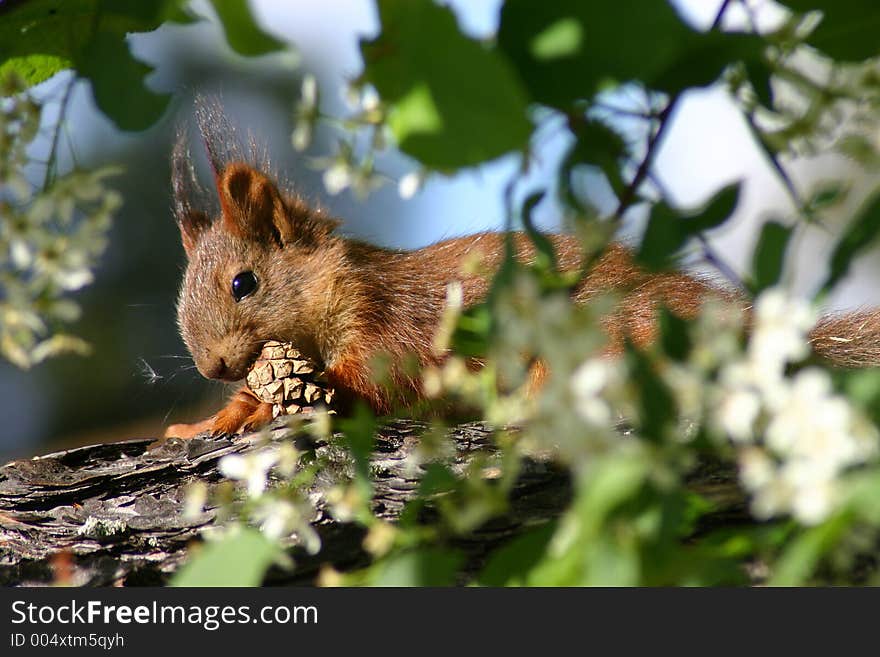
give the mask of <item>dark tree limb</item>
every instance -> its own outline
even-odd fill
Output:
[[[258,448],[252,436],[200,438],[185,441],[173,439],[149,450],[152,440],[133,440],[74,449],[10,463],[0,468],[0,585],[50,584],[65,572],[69,583],[89,586],[163,584],[185,559],[187,545],[199,539],[201,530],[217,521],[213,508],[192,519],[184,514],[187,487],[196,480],[215,486],[224,479],[217,470],[218,460],[228,454],[249,452]],[[291,571],[274,570],[269,574],[273,583],[311,583],[322,563],[345,569],[369,563],[361,545],[364,531],[358,526],[335,521],[327,511],[322,493],[352,474],[354,465],[347,451],[333,441],[309,445],[331,466],[323,468],[314,485],[318,514],[313,523],[322,539],[322,550],[312,557],[293,545],[296,567]],[[558,515],[570,498],[570,485],[565,471],[537,459],[524,463],[507,515],[488,524],[458,544],[476,564],[488,551],[526,527]],[[400,419],[379,429],[370,467],[375,477],[374,511],[392,522],[416,492],[420,474],[413,471],[410,459],[425,425]],[[489,430],[480,424],[464,424],[448,430],[456,451],[450,467],[461,470],[474,454],[492,452]],[[273,439],[285,439],[290,430],[280,426],[272,429]],[[308,440],[301,434],[289,439]]]
[[[188,545],[201,540],[201,532],[217,522],[217,509],[209,507],[196,517],[185,515],[187,488],[197,480],[213,488],[227,481],[218,471],[218,462],[224,455],[250,453],[265,444],[266,437],[252,434],[234,437],[173,439],[159,443],[144,439],[77,448],[30,459],[17,460],[0,467],[0,586],[43,585],[58,582],[89,586],[163,585],[186,559]],[[335,520],[327,509],[326,492],[342,482],[350,481],[356,465],[340,440],[320,441],[277,423],[268,432],[271,442],[293,440],[300,450],[311,449],[323,465],[308,494],[317,506],[312,524],[321,538],[321,551],[312,556],[299,546],[295,536],[288,541],[295,566],[292,570],[272,569],[267,577],[267,584],[312,584],[323,564],[343,571],[369,564],[369,556],[362,547],[364,529],[358,525]],[[506,512],[467,535],[449,541],[466,555],[462,582],[479,570],[487,554],[524,530],[559,516],[571,500],[572,492],[568,471],[543,458],[524,458]],[[410,420],[396,420],[377,429],[370,467],[374,483],[373,512],[393,523],[407,503],[414,498],[424,469],[414,457],[426,424]],[[715,501],[718,509],[702,522],[698,532],[749,521],[742,492],[734,485],[735,472],[718,464],[703,464],[692,474],[691,487]],[[490,429],[478,423],[456,425],[446,431],[454,451],[442,461],[459,475],[476,456],[491,458],[495,452]],[[487,466],[484,476],[490,479],[500,474]]]

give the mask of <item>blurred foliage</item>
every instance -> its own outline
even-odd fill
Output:
[[[448,465],[450,450],[433,432],[424,437],[414,466],[426,469],[417,495],[393,526],[373,513],[368,462],[375,419],[364,411],[336,426],[358,465],[350,481],[332,492],[328,501],[337,520],[363,524],[372,565],[352,573],[324,572],[323,584],[438,585],[468,582],[486,585],[731,585],[756,580],[785,585],[819,582],[879,581],[874,563],[880,524],[877,414],[880,378],[876,371],[828,371],[810,362],[808,333],[815,321],[814,308],[781,290],[790,242],[842,201],[850,182],[842,178],[805,191],[794,184],[786,169],[795,157],[835,151],[873,168],[880,160],[872,133],[880,118],[879,47],[872,28],[876,11],[867,0],[784,0],[792,11],[773,29],[759,29],[760,0],[723,0],[711,27],[694,27],[669,2],[505,0],[496,36],[480,41],[461,32],[453,11],[429,0],[375,0],[382,30],[360,44],[365,68],[351,83],[349,117],[327,115],[314,77],[305,78],[291,143],[302,151],[320,123],[337,129],[338,150],[316,161],[332,194],[349,187],[363,196],[389,179],[375,168],[376,154],[394,146],[413,158],[416,169],[399,184],[402,196],[411,196],[431,175],[451,173],[509,155],[521,164],[507,185],[507,226],[523,226],[540,256],[528,266],[507,257],[483,305],[465,310],[453,285],[437,349],[448,358],[422,374],[430,398],[461,398],[496,429],[494,452],[457,474]],[[558,272],[552,246],[532,225],[531,212],[538,203],[555,203],[591,263],[604,251],[630,207],[647,204],[651,216],[636,257],[651,270],[668,270],[688,248],[757,299],[748,336],[741,318],[711,304],[692,322],[661,311],[660,337],[651,348],[604,359],[601,321],[617,299],[605,294],[578,306],[568,296],[579,272]],[[708,191],[703,209],[679,208],[652,176],[654,158],[682,97],[708,84],[725,87],[792,200],[794,211],[767,224],[759,238],[745,282],[737,280],[703,235],[723,224],[737,204],[739,185]],[[31,84],[69,67],[91,83],[98,106],[121,127],[144,127],[159,117],[165,100],[142,86],[146,67],[128,54],[124,35],[192,17],[178,3],[90,2],[50,3],[33,0],[2,10],[0,65]],[[313,553],[321,546],[308,521],[314,513],[306,491],[324,464],[286,444],[272,444],[248,461],[225,461],[223,472],[247,490],[212,501],[193,493],[194,504],[218,504],[228,515],[228,526],[177,577],[176,584],[255,583],[275,557],[275,543],[294,535]],[[574,497],[564,513],[495,550],[474,575],[452,544],[506,511],[521,460],[540,453],[570,472]],[[748,499],[753,523],[707,531],[701,524],[721,503],[687,486],[698,466],[708,460],[738,469],[740,493]],[[866,202],[835,246],[819,299],[841,281],[852,261],[877,235],[876,195]],[[246,2],[213,2],[231,47],[243,54],[263,54],[282,45],[254,26]],[[556,168],[556,180],[522,191],[546,130],[563,130],[572,144]],[[17,169],[37,112],[16,89],[3,106],[15,108],[4,146],[8,171]],[[619,203],[610,217],[599,216],[577,178],[586,171],[605,178]],[[539,395],[528,394],[529,370],[539,360],[551,373]],[[334,440],[329,415],[309,426],[327,440]],[[487,365],[474,373],[465,364],[479,354]],[[624,120],[640,124],[638,140],[622,128]],[[735,12],[742,19],[731,29],[725,19]],[[37,202],[24,195],[24,217]],[[119,57],[120,67],[99,66],[109,58]]]
[[[125,40],[128,33],[152,31],[175,13],[177,2],[117,2],[113,0],[76,0],[70,3],[54,0],[36,0],[16,3],[3,10],[0,31],[0,74],[16,73],[30,85],[39,83],[64,70],[73,68],[80,75],[91,80],[94,95],[101,109],[125,129],[144,129],[158,118],[167,104],[169,96],[155,94],[144,86],[143,79],[150,71],[150,67],[132,58]],[[105,65],[112,60],[113,66]]]
[[[22,172],[28,161],[27,148],[37,135],[40,121],[40,106],[26,95],[14,74],[8,74],[2,94],[9,97],[0,107],[0,183],[4,192],[0,199],[0,277],[4,294],[0,310],[0,353],[17,366],[26,368],[50,356],[68,351],[83,352],[89,349],[83,341],[57,330],[57,326],[77,320],[81,311],[69,294],[91,283],[97,259],[104,250],[111,216],[121,203],[119,195],[105,187],[104,181],[113,171],[73,172],[50,179],[48,175],[43,189],[33,189]]]
[[[40,83],[61,71],[71,69],[90,82],[97,106],[123,130],[142,130],[157,122],[171,97],[167,94],[158,94],[145,87],[144,79],[152,69],[131,54],[127,39],[129,34],[153,31],[166,21],[187,23],[198,19],[182,0],[29,0],[13,3],[0,11],[0,75],[15,73],[29,85]],[[219,17],[231,47],[244,56],[261,55],[283,48],[283,44],[263,32],[253,21],[245,0],[213,0],[211,4]]]
[[[258,530],[243,528],[233,536],[228,537],[221,543],[208,543],[198,557],[184,565],[175,578],[175,586],[256,586],[261,583],[265,570],[279,559],[280,549]],[[230,562],[236,564],[236,568],[231,572],[228,567]]]
[[[376,39],[360,44],[366,68],[359,82],[372,84],[384,101],[395,106],[388,120],[400,149],[427,166],[439,169],[453,169],[490,160],[510,150],[521,148],[528,140],[531,130],[526,114],[527,96],[512,67],[500,53],[464,36],[459,32],[453,12],[448,8],[425,2],[380,2],[378,6],[383,29]],[[443,58],[436,57],[439,52],[445,53]]]
[[[23,369],[61,352],[88,353],[89,344],[59,328],[79,318],[81,309],[70,294],[90,284],[100,256],[105,250],[112,217],[122,202],[118,193],[106,187],[105,179],[119,171],[110,168],[93,171],[79,170],[59,174],[57,160],[70,94],[80,81],[88,82],[97,106],[122,130],[143,130],[156,122],[165,110],[171,95],[152,92],[143,82],[152,69],[132,56],[127,39],[129,34],[154,30],[166,21],[185,23],[198,19],[181,0],[141,1],[97,0],[29,0],[0,7],[0,186],[0,268],[3,303],[0,312],[0,355]],[[245,55],[259,55],[282,49],[285,45],[264,33],[253,21],[245,0],[217,0],[212,4],[234,50]],[[27,89],[67,70],[71,71],[54,125],[45,127],[41,105]],[[34,159],[30,151],[41,130],[48,127],[52,130],[48,160]],[[39,164],[45,171],[39,186],[24,173]]]

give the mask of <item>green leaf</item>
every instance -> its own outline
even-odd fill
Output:
[[[340,420],[339,425],[344,437],[344,441],[354,457],[356,469],[356,473],[361,480],[369,484],[371,480],[369,471],[371,454],[373,449],[375,438],[376,418],[363,402],[356,405],[354,415]]]
[[[22,77],[28,85],[39,84],[60,71],[72,68],[91,82],[96,105],[120,128],[126,130],[142,130],[155,123],[165,110],[171,96],[150,91],[144,84],[144,79],[152,71],[151,67],[132,58],[127,41],[128,34],[153,31],[166,21],[185,23],[194,20],[186,13],[183,0],[27,0],[0,11],[0,75],[12,71]],[[231,46],[244,55],[262,54],[283,47],[281,43],[263,33],[253,22],[245,0],[212,0]]]
[[[675,266],[674,258],[677,252],[682,249],[692,233],[685,224],[685,220],[676,212],[664,203],[657,203],[652,208],[639,250],[636,255],[637,262],[651,271],[657,271],[671,268]]]
[[[597,120],[586,120],[573,123],[571,127],[575,140],[564,158],[559,171],[560,193],[577,207],[579,202],[573,196],[572,185],[572,176],[577,167],[582,166],[594,167],[601,170],[615,194],[619,197],[626,186],[621,174],[621,162],[625,160],[629,151],[625,141],[613,128]]]
[[[819,525],[809,528],[791,541],[775,564],[768,585],[773,586],[797,586],[805,584],[814,572],[822,556],[837,542],[844,531],[849,527],[850,522],[847,514],[839,514]]]
[[[11,56],[5,59],[0,66],[0,79],[5,79],[7,75],[14,74],[21,78],[27,86],[32,86],[48,79],[58,72],[71,68],[71,61],[63,56],[38,54],[28,54],[19,56]]]
[[[806,39],[809,44],[838,60],[849,61],[860,61],[880,54],[880,42],[877,37],[880,32],[880,17],[875,0],[783,0],[783,4],[800,13],[816,10],[822,11],[822,20]]]
[[[429,134],[443,130],[443,120],[435,103],[429,87],[425,83],[420,83],[411,88],[397,103],[396,109],[389,119],[389,124],[399,141],[405,141],[410,135]]]
[[[500,49],[510,58],[535,101],[567,110],[575,100],[591,98],[597,90],[611,82],[616,83],[638,80],[650,88],[675,94],[691,86],[702,86],[713,83],[730,63],[737,61],[754,61],[762,56],[764,42],[760,37],[728,32],[697,32],[684,23],[670,4],[661,0],[646,3],[642,0],[559,0],[555,2],[535,2],[531,0],[507,0],[502,7],[498,41]]]
[[[597,458],[578,474],[575,499],[558,523],[547,549],[529,573],[528,584],[535,586],[552,586],[582,584],[633,584],[638,569],[633,542],[626,537],[630,535],[625,517],[618,524],[616,512],[640,495],[651,472],[652,462],[641,453],[630,451]]]
[[[773,108],[774,104],[774,95],[771,80],[773,71],[764,59],[753,58],[745,63],[746,74],[750,82],[760,104],[767,108]]]
[[[278,557],[280,553],[278,546],[269,540],[259,531],[248,528],[243,529],[219,540],[205,544],[201,548],[172,578],[170,585],[176,587],[228,586],[237,587],[253,587],[261,584],[266,571]]]
[[[475,165],[496,158],[512,150],[526,148],[532,128],[526,116],[527,97],[504,57],[494,50],[460,33],[453,12],[428,0],[377,0],[383,30],[374,40],[360,42],[366,67],[361,80],[373,84],[384,101],[390,104],[389,123],[401,149],[427,166],[443,170]]]
[[[629,350],[629,355],[632,363],[634,379],[640,382],[639,413],[640,434],[649,440],[659,443],[663,441],[670,423],[674,418],[677,411],[677,404],[668,386],[658,374],[653,363],[645,353],[634,348]]]
[[[579,483],[579,494],[571,510],[580,518],[586,534],[592,534],[598,530],[612,511],[637,495],[643,486],[652,466],[648,460],[637,455],[623,453],[603,458],[583,474]]]
[[[536,60],[545,60],[561,58],[576,55],[582,46],[583,38],[583,31],[579,22],[572,18],[564,18],[547,27],[533,38],[530,44],[530,52]]]
[[[449,586],[455,583],[455,576],[463,561],[462,555],[456,551],[437,548],[426,548],[407,552],[390,558],[382,562],[375,578],[371,583],[374,586],[407,586]]]
[[[259,56],[285,48],[285,44],[264,32],[255,22],[247,0],[210,0],[221,23],[229,45],[238,53],[245,56]]]
[[[741,61],[747,68],[757,63],[763,63],[763,54],[766,43],[760,36],[724,31],[695,32],[690,31],[682,35],[681,50],[667,68],[648,81],[648,86],[672,94],[679,94],[689,87],[704,87],[715,83],[728,66]]]
[[[822,288],[822,293],[827,293],[847,274],[854,258],[874,241],[880,232],[880,193],[875,193],[873,197],[863,206],[856,217],[839,240],[831,256],[830,263],[830,273]]]
[[[468,357],[478,357],[485,356],[488,350],[492,323],[492,317],[489,307],[485,302],[464,310],[452,335],[452,344],[457,354]]]
[[[848,399],[855,404],[876,424],[880,425],[880,369],[875,368],[857,369],[847,369],[833,368],[831,372],[837,388],[843,391]]]
[[[719,226],[731,216],[738,205],[741,186],[741,182],[738,181],[720,189],[699,214],[688,220],[693,223],[696,231],[703,231],[710,230]]]
[[[0,11],[0,75],[14,71],[29,85],[38,84],[60,71],[71,67],[73,57],[87,42],[91,34],[91,26],[97,12],[97,0],[31,0],[12,5]]]
[[[671,268],[675,265],[674,257],[690,238],[704,231],[716,228],[731,216],[738,202],[740,186],[738,182],[721,189],[710,201],[703,210],[686,216],[679,213],[663,203],[654,204],[636,259],[640,264],[653,271]]]
[[[80,74],[91,79],[93,96],[97,105],[120,129],[135,131],[146,129],[161,116],[170,99],[170,95],[153,93],[142,84],[142,80],[152,71],[151,67],[134,59],[129,50],[127,43],[116,34],[102,30],[97,33],[76,60],[76,66]]]
[[[691,350],[691,342],[688,322],[682,318],[674,314],[665,306],[661,306],[659,314],[660,342],[663,348],[663,353],[672,358],[679,361],[685,361]]]
[[[522,585],[527,584],[527,576],[529,572],[544,556],[550,541],[556,530],[557,523],[553,521],[546,523],[519,536],[492,552],[477,579],[478,584],[485,586],[499,586]]]
[[[524,230],[534,245],[536,250],[536,258],[535,263],[540,270],[545,271],[555,271],[557,266],[557,261],[554,248],[547,236],[543,234],[535,228],[532,218],[533,209],[541,202],[545,195],[543,191],[531,195],[525,200],[522,213],[522,218]]]
[[[763,290],[776,284],[781,277],[787,248],[794,228],[772,221],[768,221],[763,225],[757,245],[753,254],[752,265],[752,278],[749,287],[754,296]]]
[[[840,494],[842,507],[850,510],[859,523],[869,523],[876,527],[880,522],[880,507],[877,503],[877,499],[880,498],[880,472],[875,467],[852,473],[841,481]]]
[[[641,568],[635,542],[632,538],[615,536],[614,532],[603,532],[585,546],[587,555],[585,572],[581,581],[575,583],[586,586],[629,587],[638,585]]]
[[[832,206],[840,202],[846,195],[847,189],[845,185],[839,181],[833,181],[819,187],[810,197],[807,203],[812,210],[818,210]]]
[[[165,20],[179,14],[180,0],[164,0],[149,2],[130,0],[31,0],[14,5],[3,12],[0,22],[0,72],[15,71],[31,85],[40,83],[61,70],[75,68],[78,74],[90,80],[96,102],[103,112],[122,129],[137,130],[146,128],[158,119],[167,104],[169,95],[153,93],[144,86],[143,80],[152,68],[131,58],[126,38],[129,33],[153,31]]]

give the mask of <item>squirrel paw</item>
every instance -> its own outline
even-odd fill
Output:
[[[266,403],[258,399],[248,390],[242,389],[234,395],[226,406],[210,419],[209,429],[212,435],[231,434],[258,429],[267,424],[273,419],[272,404]]]
[[[252,408],[241,405],[234,406],[231,404],[220,411],[211,420],[210,431],[212,435],[231,434],[256,430],[267,424],[273,419],[272,410],[272,404],[260,402]]]
[[[165,438],[175,437],[185,439],[189,439],[203,433],[207,432],[214,436],[225,434],[230,435],[246,431],[256,430],[268,424],[273,418],[273,405],[259,400],[246,388],[242,388],[232,396],[226,406],[217,413],[209,418],[193,424],[175,424],[168,427],[165,432]]]

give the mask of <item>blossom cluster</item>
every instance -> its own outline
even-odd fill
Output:
[[[310,524],[313,508],[288,491],[271,487],[271,473],[276,472],[283,481],[288,481],[295,475],[300,454],[291,443],[286,442],[280,445],[270,444],[245,454],[230,454],[222,458],[218,465],[219,472],[229,479],[241,482],[246,490],[245,514],[260,528],[267,537],[277,540],[295,535],[310,553],[316,553],[320,548],[320,539]]]
[[[295,125],[291,137],[292,146],[301,153],[311,146],[316,130],[320,124],[337,125],[345,130],[348,136],[338,142],[336,149],[332,155],[312,158],[312,166],[323,171],[323,185],[329,194],[336,195],[350,188],[358,198],[363,199],[392,179],[376,168],[376,154],[384,150],[389,140],[389,132],[386,122],[386,108],[374,88],[368,85],[350,85],[344,90],[343,99],[351,114],[346,119],[338,119],[322,113],[320,90],[315,75],[307,74],[301,84],[300,97],[294,108]],[[416,170],[402,176],[398,182],[398,192],[401,198],[409,199],[419,191],[425,182],[426,174],[424,170]],[[365,133],[367,137],[365,145],[359,145],[363,140],[358,138]]]
[[[711,429],[729,439],[736,449],[742,485],[751,496],[753,515],[762,519],[788,514],[807,526],[827,520],[840,502],[841,477],[853,467],[867,463],[878,454],[878,430],[846,397],[835,392],[829,371],[817,366],[800,366],[810,352],[809,334],[818,316],[807,302],[791,297],[778,288],[763,292],[754,303],[748,340],[743,350],[734,337],[740,327],[735,321],[726,325],[707,307],[703,323],[716,329],[698,334],[690,358],[685,364],[663,361],[662,377],[676,401],[679,424],[675,432],[679,437],[692,435],[703,417]],[[586,359],[569,378],[575,412],[590,430],[609,428],[627,403],[627,391],[621,387],[625,364],[621,361],[595,357]],[[640,394],[637,386],[630,386],[629,396]]]
[[[877,431],[843,396],[835,393],[828,371],[814,366],[802,368],[788,375],[788,369],[802,360],[809,352],[808,336],[816,315],[805,302],[790,298],[779,289],[765,291],[755,302],[752,333],[744,356],[725,365],[720,374],[720,395],[714,418],[720,427],[738,447],[741,481],[752,497],[753,514],[762,518],[788,513],[804,524],[816,524],[828,518],[838,500],[838,479],[847,469],[867,461],[877,453]]]
[[[42,114],[41,107],[10,79],[3,81],[5,98],[0,101],[0,354],[18,366],[25,368],[60,352],[84,352],[89,347],[82,340],[59,331],[59,325],[77,320],[80,310],[70,294],[92,282],[98,259],[105,249],[112,216],[121,204],[120,194],[106,187],[106,179],[115,172],[109,168],[93,171],[75,170],[58,176],[51,158],[42,186],[34,185],[24,174],[30,161],[28,149],[37,136]]]

